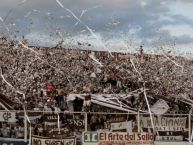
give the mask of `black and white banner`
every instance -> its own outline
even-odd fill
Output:
[[[36,136],[32,136],[31,143],[31,145],[75,145],[75,139],[74,137],[68,138],[57,139],[44,137]]]
[[[155,125],[155,131],[158,133],[156,137],[156,140],[169,141],[182,141],[185,136],[187,136],[188,131],[187,124],[187,117],[169,117],[160,116],[156,117],[153,117],[154,127]],[[140,126],[143,130],[144,131],[152,131],[152,127],[150,118],[148,117],[140,117]]]
[[[0,112],[0,121],[3,122],[16,122],[16,113],[14,112]]]
[[[157,117],[153,117],[153,120],[156,132],[157,131],[182,131],[187,129],[187,117],[167,117],[159,116]],[[140,127],[143,128],[152,128],[152,126],[151,122],[150,117],[140,117]]]

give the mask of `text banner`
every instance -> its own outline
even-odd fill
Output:
[[[32,145],[75,145],[75,138],[69,138],[57,139],[44,137],[36,136],[32,136],[32,142],[31,140]]]

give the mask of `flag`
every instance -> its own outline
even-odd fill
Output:
[[[151,107],[151,111],[156,114],[159,115],[161,115],[167,112],[169,108],[170,108],[166,102],[167,101],[165,101],[161,99],[160,99]]]

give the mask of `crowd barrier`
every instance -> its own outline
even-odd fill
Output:
[[[154,114],[150,117],[149,113],[134,113],[90,112],[68,112],[38,111],[25,111],[27,112],[19,111],[0,111],[0,145],[12,145],[19,144],[23,145],[27,144],[36,145],[54,145],[58,144],[65,145],[73,145],[77,144],[90,145],[117,145],[142,144],[146,145],[155,144],[160,145],[169,143],[170,145],[175,143],[177,145],[178,143],[185,144],[189,143],[192,139],[192,134],[193,118],[192,114],[172,114],[156,115]]]

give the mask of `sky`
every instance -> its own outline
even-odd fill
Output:
[[[70,46],[86,49],[94,49],[126,52],[127,51],[133,52],[138,50],[139,46],[143,45],[145,51],[156,52],[161,49],[171,50],[179,53],[193,53],[193,14],[192,10],[193,6],[193,0],[0,0],[0,17],[4,21],[0,21],[0,35],[5,35],[13,39],[18,39],[23,35],[29,40],[30,45],[49,46],[54,46],[63,38],[65,46]],[[91,43],[91,46],[86,45]]]

